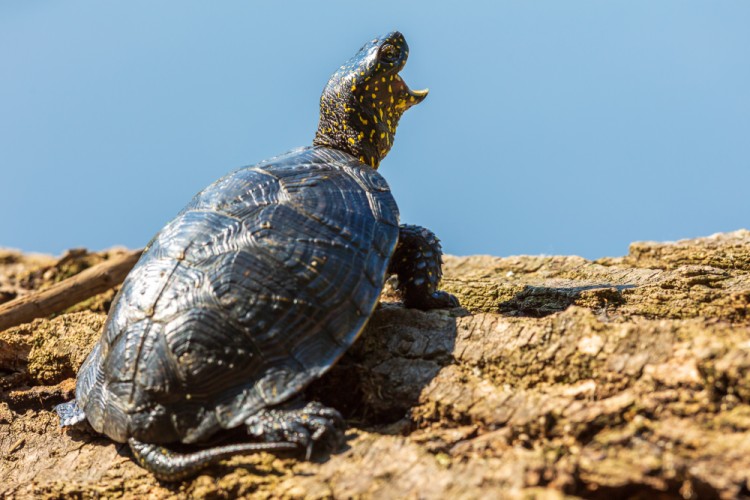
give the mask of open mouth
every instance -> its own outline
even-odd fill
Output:
[[[428,95],[429,91],[428,89],[418,90],[411,90],[398,73],[393,77],[392,88],[392,92],[395,97],[396,95],[396,107],[406,109],[421,102]]]

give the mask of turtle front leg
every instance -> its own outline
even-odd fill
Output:
[[[454,295],[436,289],[442,275],[442,250],[438,238],[428,229],[413,225],[401,225],[398,243],[389,265],[389,273],[398,275],[399,288],[403,293],[405,306],[425,310],[440,308],[458,307],[459,303]]]

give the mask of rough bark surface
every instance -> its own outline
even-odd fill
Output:
[[[309,395],[343,411],[349,425],[346,447],[307,462],[296,457],[265,454],[233,458],[182,484],[160,484],[131,460],[127,448],[86,432],[61,430],[51,407],[73,396],[74,374],[99,334],[112,291],[73,308],[78,311],[0,331],[0,497],[234,498],[240,496],[267,498],[488,498],[521,497],[555,498],[570,495],[592,498],[730,498],[750,496],[750,232],[743,230],[675,243],[634,243],[627,257],[590,261],[577,257],[446,257],[444,287],[458,296],[464,308],[426,313],[402,308],[388,292],[360,340],[336,367],[309,388]],[[80,253],[62,264],[46,257],[0,252],[0,294],[0,302],[45,286],[65,273],[61,269],[77,259],[89,259],[84,268],[110,255]]]

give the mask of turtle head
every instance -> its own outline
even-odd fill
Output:
[[[412,91],[398,74],[406,64],[409,51],[405,38],[398,32],[393,32],[367,43],[348,61],[332,75],[321,96],[319,126],[313,144],[330,147],[348,152],[370,167],[377,168],[392,146],[399,119],[407,109],[423,100],[427,96],[428,90]]]

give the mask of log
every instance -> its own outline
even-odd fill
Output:
[[[60,312],[80,302],[120,284],[125,278],[140,257],[142,248],[119,255],[85,270],[46,289],[10,301],[0,305],[0,331],[20,324],[29,322],[37,318],[44,317]]]
[[[348,425],[346,445],[332,452],[320,449],[309,462],[301,456],[263,454],[234,457],[178,484],[160,483],[135,463],[124,445],[83,430],[60,430],[54,406],[73,397],[74,375],[93,346],[107,314],[99,310],[65,314],[0,331],[0,342],[15,350],[28,346],[28,354],[0,369],[0,498],[78,497],[160,498],[546,498],[747,498],[750,494],[750,231],[740,231],[680,242],[632,244],[629,255],[592,261],[573,256],[445,257],[443,288],[457,295],[464,308],[423,312],[392,302],[379,306],[359,339],[325,376],[309,385],[305,396],[342,411]]]

